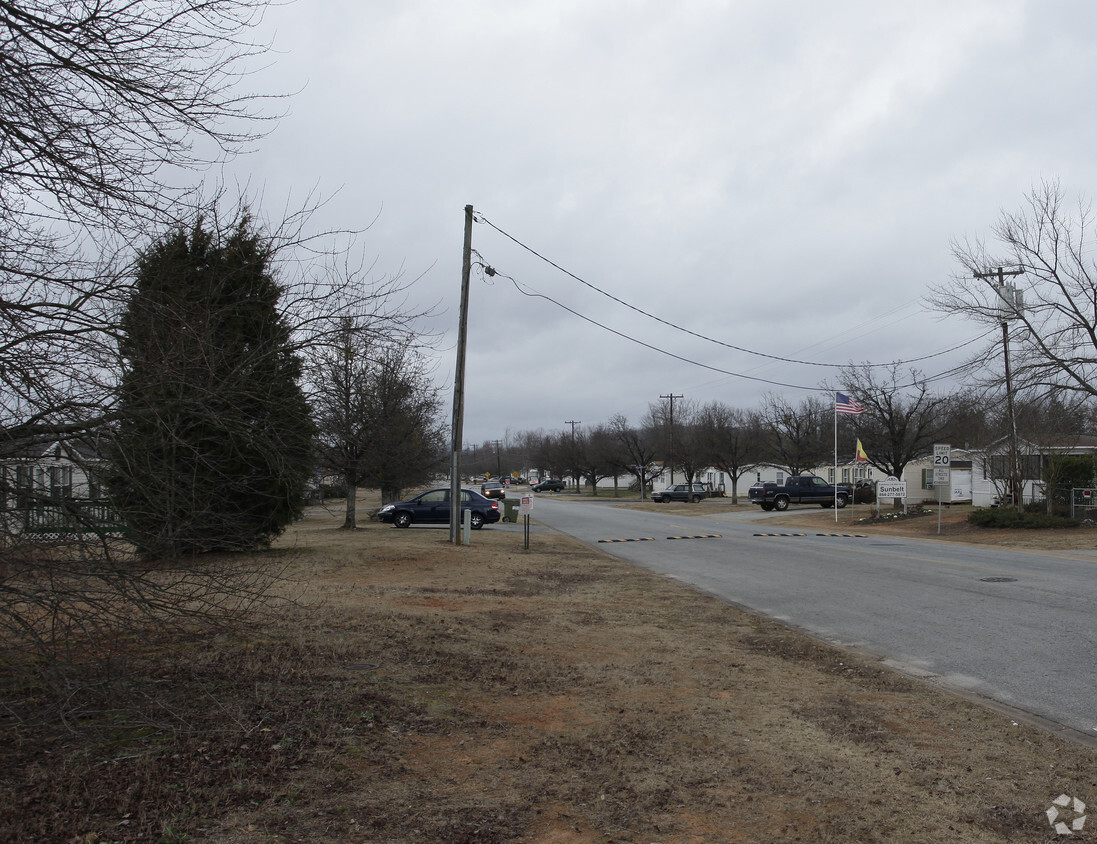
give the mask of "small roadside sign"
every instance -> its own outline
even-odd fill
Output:
[[[950,462],[951,446],[948,444],[935,444],[933,447],[934,451],[933,456],[933,482],[935,486],[942,487],[947,487],[950,483],[951,479]]]
[[[530,546],[529,517],[532,511],[534,495],[528,492],[521,495],[518,513],[525,518],[523,519],[524,527],[524,549],[528,551]]]
[[[890,476],[877,482],[876,489],[877,500],[888,498],[905,498],[907,493],[907,486],[905,481],[900,481],[893,476]]]

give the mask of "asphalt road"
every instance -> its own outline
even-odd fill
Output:
[[[820,536],[818,529],[767,528],[763,512],[687,517],[631,510],[614,504],[536,496],[532,519],[593,547],[736,604],[787,623],[840,646],[853,646],[880,656],[890,664],[943,685],[977,694],[1078,732],[1091,739],[1097,738],[1097,699],[1092,658],[1097,642],[1097,559],[887,537]],[[757,536],[761,533],[807,534],[803,536]]]

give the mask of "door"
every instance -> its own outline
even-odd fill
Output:
[[[951,483],[950,502],[972,501],[972,469],[953,469],[951,472]]]
[[[417,501],[414,517],[416,521],[427,523],[449,523],[449,490],[443,489],[438,489],[422,494]]]

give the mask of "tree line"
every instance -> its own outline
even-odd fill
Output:
[[[473,474],[534,470],[541,476],[570,477],[598,492],[598,485],[609,479],[635,490],[670,470],[688,484],[699,479],[709,469],[724,474],[728,494],[737,502],[743,482],[751,483],[758,465],[776,466],[793,475],[833,464],[835,445],[834,392],[830,390],[795,401],[776,395],[764,395],[760,407],[745,410],[719,401],[700,403],[685,398],[653,402],[642,419],[634,423],[621,415],[585,428],[520,432],[464,452],[463,465]],[[932,453],[933,444],[944,442],[963,448],[983,448],[1006,437],[1011,425],[1004,405],[995,393],[966,388],[937,393],[918,372],[891,367],[880,369],[862,365],[843,370],[840,382],[866,410],[860,415],[837,415],[837,447],[840,462],[852,460],[860,440],[870,464],[884,476],[902,477],[903,470],[913,461]],[[1097,429],[1097,407],[1092,403],[1030,392],[1016,400],[1016,423],[1020,435],[1033,442],[1065,441]]]

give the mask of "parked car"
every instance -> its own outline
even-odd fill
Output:
[[[489,481],[482,484],[480,491],[482,495],[489,498],[504,500],[506,493],[506,488],[501,482],[493,481]]]
[[[551,491],[561,491],[565,489],[565,485],[561,480],[555,479],[547,479],[533,485],[531,489],[536,492]]]
[[[378,511],[377,518],[384,523],[390,523],[399,528],[406,528],[415,523],[432,524],[450,524],[450,488],[429,490],[406,501],[385,505]],[[500,521],[499,503],[469,489],[461,489],[461,503],[462,521],[466,510],[471,511],[470,522],[472,529],[480,529],[485,524],[494,523]]]
[[[870,479],[860,479],[855,482],[853,490],[853,503],[866,503],[871,504],[876,502],[875,481]]]
[[[691,485],[683,484],[676,484],[664,490],[652,492],[651,497],[652,502],[664,503],[675,501],[688,501],[697,502],[707,497],[709,493],[704,483],[696,483]]]

